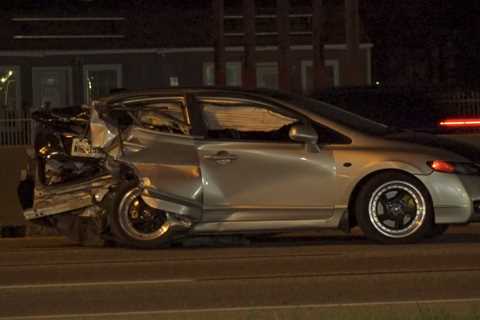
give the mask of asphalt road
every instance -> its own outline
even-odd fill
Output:
[[[480,226],[456,228],[440,238],[416,245],[386,246],[373,244],[359,235],[342,235],[338,233],[286,237],[266,240],[255,240],[248,244],[241,242],[225,243],[191,242],[185,247],[149,251],[120,248],[83,248],[59,238],[13,239],[0,240],[0,320],[11,319],[83,318],[92,319],[151,319],[155,318],[188,319],[318,319],[319,315],[330,314],[329,318],[356,319],[365,314],[368,319],[372,311],[389,318],[407,319],[408,314],[435,314],[439,312],[465,313],[480,318]]]

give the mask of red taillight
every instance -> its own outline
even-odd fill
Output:
[[[434,170],[439,172],[450,173],[454,173],[456,169],[454,164],[444,161],[440,160],[436,160],[428,163],[430,167]]]
[[[480,119],[478,118],[474,118],[470,119],[448,119],[440,122],[439,125],[442,127],[480,127]]]

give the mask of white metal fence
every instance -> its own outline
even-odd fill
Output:
[[[454,112],[459,115],[466,116],[472,116],[476,117],[480,116],[480,90],[456,90],[453,92],[446,93],[441,95],[439,102],[443,107],[449,111]]]
[[[33,138],[33,122],[31,118],[31,114],[27,111],[0,111],[0,146],[28,145],[32,144]]]

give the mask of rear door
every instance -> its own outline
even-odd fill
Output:
[[[204,221],[237,221],[311,219],[325,219],[333,215],[335,180],[335,165],[331,149],[322,149],[315,153],[308,151],[304,144],[291,141],[289,137],[289,130],[292,125],[309,121],[300,116],[264,102],[241,98],[216,97],[206,95],[197,97],[206,131],[205,139],[197,142],[204,189]]]

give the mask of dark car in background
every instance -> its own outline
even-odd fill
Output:
[[[474,88],[436,87],[356,87],[352,88],[333,88],[313,95],[313,98],[330,103],[362,116],[397,128],[449,134],[480,133],[480,92]],[[446,120],[457,120],[455,119],[472,120],[478,120],[467,124],[458,123],[452,126],[440,125]]]

